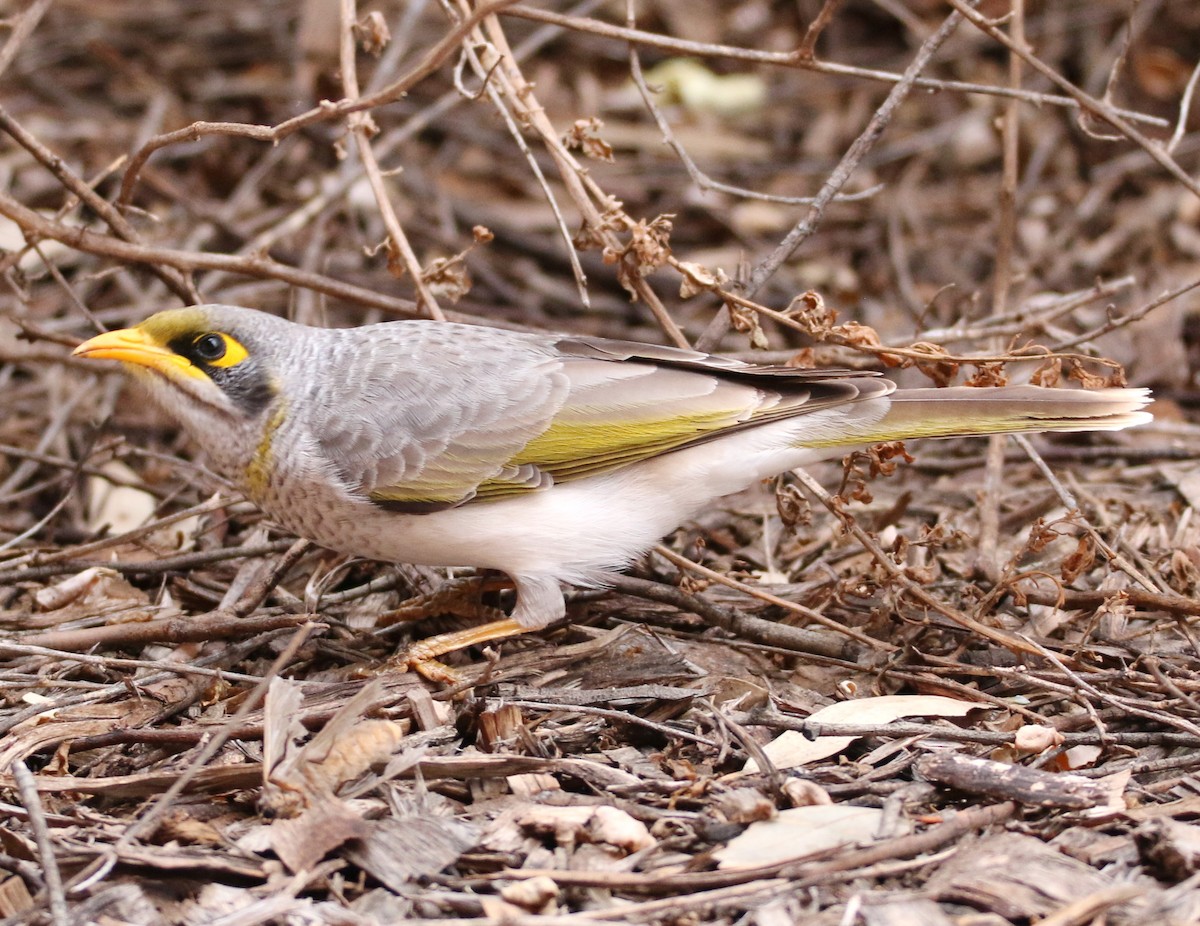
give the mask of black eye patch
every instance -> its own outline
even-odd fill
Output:
[[[231,335],[221,331],[201,331],[180,335],[168,343],[170,349],[193,364],[197,374],[206,377],[231,399],[232,403],[248,415],[259,414],[275,397],[275,389],[263,365],[255,360],[243,344]]]

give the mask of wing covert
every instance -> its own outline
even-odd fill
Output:
[[[513,460],[533,437],[543,432],[565,400],[570,385],[547,342],[517,334],[462,325],[434,326],[416,322],[371,326],[372,343],[337,365],[353,372],[325,402],[336,411],[316,438],[323,452],[335,465],[350,489],[394,510],[420,512],[455,506],[473,499],[485,483],[515,493],[547,485],[549,477],[533,466]]]
[[[777,366],[758,366],[690,351],[589,338],[552,338],[456,325],[396,323],[376,327],[379,341],[354,359],[356,384],[336,403],[340,413],[318,439],[350,485],[384,507],[417,513],[510,496],[616,469],[738,430],[891,391],[893,384],[872,374],[847,371],[809,371]]]

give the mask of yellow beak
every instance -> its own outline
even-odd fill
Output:
[[[182,373],[193,376],[198,372],[189,360],[162,345],[138,327],[134,327],[103,333],[84,342],[74,349],[73,356],[89,359],[111,359],[147,368],[169,376],[177,376]]]

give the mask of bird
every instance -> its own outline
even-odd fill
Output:
[[[118,361],[144,393],[186,431],[213,467],[283,528],[335,551],[369,559],[432,566],[468,566],[501,571],[511,579],[517,594],[510,618],[426,640],[417,660],[427,660],[465,646],[545,627],[565,616],[564,584],[595,588],[713,501],[768,477],[885,441],[1019,432],[1116,430],[1148,422],[1149,391],[1135,388],[1055,389],[1034,386],[902,388],[875,372],[757,364],[691,350],[586,336],[525,332],[430,320],[400,320],[347,328],[309,327],[256,309],[212,304],[162,310],[134,326],[99,334],[74,348],[76,358]]]

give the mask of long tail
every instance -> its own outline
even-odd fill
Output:
[[[1066,390],[1027,386],[1010,386],[994,388],[975,388],[969,387],[899,389],[890,395],[891,405],[885,416],[846,436],[855,441],[875,442],[925,437],[949,437],[1003,433],[1059,431],[1118,430],[1152,421],[1152,415],[1140,410],[1152,400],[1147,389]]]

